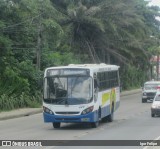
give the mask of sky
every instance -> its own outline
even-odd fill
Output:
[[[148,0],[152,2],[149,3],[149,5],[158,6],[160,7],[160,0]],[[156,17],[156,19],[160,21],[160,17]]]
[[[151,0],[150,5],[155,5],[160,7],[160,0]]]

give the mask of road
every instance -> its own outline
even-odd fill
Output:
[[[110,123],[103,123],[101,122],[99,127],[94,129],[84,125],[78,124],[62,124],[62,127],[59,129],[54,129],[50,123],[49,124],[43,123],[43,119],[42,114],[37,114],[29,116],[1,121],[0,122],[0,140],[40,140],[152,140],[160,136],[159,125],[160,127],[160,117],[152,118],[150,111],[151,103],[141,103],[141,94],[133,94],[135,95],[130,95],[122,97],[120,107],[115,114],[114,121]],[[94,146],[96,147],[85,147],[85,148],[89,149],[100,148],[107,148],[111,149],[118,148],[126,149],[131,148],[145,148],[143,147],[123,147],[125,146],[119,147],[106,147],[102,146],[100,147]],[[56,149],[64,148],[65,147],[54,147]],[[75,148],[70,146],[64,149]],[[45,147],[48,148],[53,148],[53,147]],[[80,149],[83,148],[83,147],[79,147]]]

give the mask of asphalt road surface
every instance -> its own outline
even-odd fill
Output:
[[[141,103],[141,94],[135,94],[131,95],[125,96],[121,98],[120,108],[116,112],[114,116],[114,121],[110,123],[109,122],[105,123],[101,122],[98,128],[92,128],[88,125],[76,124],[62,124],[61,129],[54,129],[50,123],[44,123],[43,120],[42,114],[37,114],[29,116],[18,118],[0,121],[0,140],[96,140],[90,143],[91,146],[61,146],[57,146],[43,147],[41,148],[56,149],[73,149],[77,148],[82,149],[102,149],[100,148],[109,149],[126,149],[130,148],[137,149],[151,149],[151,147],[147,148],[148,147],[132,146],[92,146],[92,143],[94,143],[98,140],[150,140],[159,139],[160,133],[160,117],[152,118],[150,110],[151,106],[151,102],[145,103]],[[153,148],[158,149],[159,147]]]

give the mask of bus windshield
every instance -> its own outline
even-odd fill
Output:
[[[44,101],[48,103],[56,104],[61,105],[73,105],[82,104],[86,104],[92,101],[92,82],[92,78],[87,76],[69,76],[61,77],[55,76],[53,77],[49,77],[45,78],[44,83]]]
[[[144,88],[146,89],[144,90],[156,90],[158,85],[159,84],[145,84]]]

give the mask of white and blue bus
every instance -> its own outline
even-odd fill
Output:
[[[103,63],[101,64],[82,64],[84,65],[71,64],[67,66],[55,67],[51,67],[46,69],[44,75],[44,84],[43,107],[43,112],[44,122],[49,122],[53,123],[53,128],[59,128],[61,123],[90,123],[92,127],[97,127],[100,120],[109,121],[111,122],[113,119],[114,111],[119,107],[120,103],[120,91],[119,70],[119,66],[113,65],[108,65]]]

